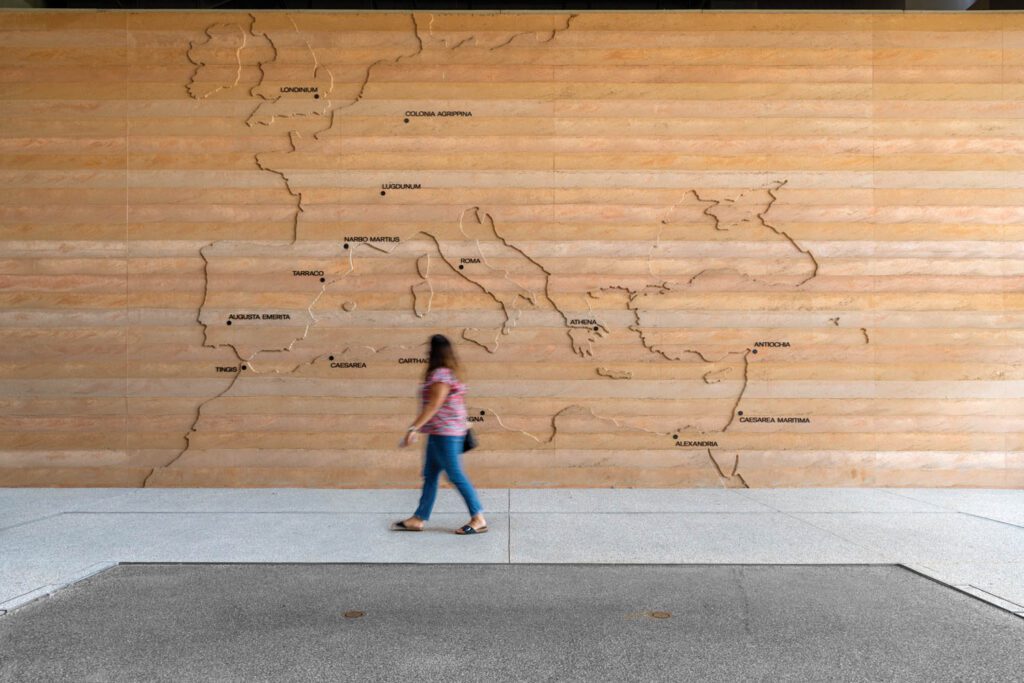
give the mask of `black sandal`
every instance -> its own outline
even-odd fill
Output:
[[[408,531],[418,532],[423,531],[422,527],[418,528],[409,527],[405,525],[405,519],[392,524],[391,530]]]
[[[454,532],[459,535],[468,535],[484,533],[488,532],[488,527],[485,525],[477,529],[468,524],[463,526],[460,530]]]

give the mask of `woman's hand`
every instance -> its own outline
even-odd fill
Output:
[[[418,431],[407,431],[400,443],[400,447],[407,447],[415,443],[418,439]]]

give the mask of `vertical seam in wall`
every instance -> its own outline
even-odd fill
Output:
[[[871,25],[870,94],[869,131],[872,161],[871,168],[871,200],[870,211],[872,228],[871,232],[870,263],[870,289],[872,298],[877,299],[878,286],[877,279],[877,262],[876,258],[879,237],[878,230],[877,194],[878,188],[876,171],[877,165],[877,140],[878,130],[875,126],[877,119],[876,63],[877,59],[877,36],[879,25],[877,18],[872,18]],[[873,403],[868,423],[873,435],[877,435],[877,398],[878,394],[877,353],[875,346],[871,348],[868,358],[871,369],[871,379],[870,390]],[[877,310],[872,310],[868,316],[868,320],[862,321],[865,326],[877,319]],[[877,436],[873,441],[873,454],[877,454],[878,450]],[[877,472],[878,460],[872,460],[872,466]]]
[[[124,246],[125,272],[125,292],[123,326],[124,338],[123,431],[124,462],[130,466],[131,461],[128,452],[129,441],[128,434],[128,420],[129,350],[129,271],[130,267],[129,258],[129,148],[130,141],[129,128],[129,96],[128,87],[131,64],[129,45],[129,13],[125,13],[124,35],[125,57],[123,104],[125,146],[124,167],[125,171],[124,182]]]
[[[1007,29],[1004,22],[1000,32],[1001,39],[1000,44],[1000,99],[1003,104],[1008,101],[1006,89],[1008,78],[1005,57],[1006,46],[1005,42]],[[1004,433],[1002,448],[1003,471],[1002,484],[1008,485],[1011,474],[1011,462],[1009,453],[1010,447],[1008,436]],[[1000,313],[1005,317],[1007,309],[1007,290],[1005,284],[1001,289],[1001,304]],[[1002,223],[999,238],[1004,244],[1009,238],[1009,231],[1006,223]],[[1000,267],[998,274],[1004,284],[1007,271],[1005,261],[999,260]]]

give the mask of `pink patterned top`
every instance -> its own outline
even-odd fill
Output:
[[[450,390],[442,405],[431,419],[417,431],[428,434],[455,436],[461,436],[467,433],[467,413],[464,401],[466,387],[455,376],[449,368],[441,367],[432,371],[426,382],[422,384],[420,389],[421,409],[428,403],[429,387],[435,382],[443,382],[450,385]]]

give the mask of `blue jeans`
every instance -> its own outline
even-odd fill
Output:
[[[424,483],[418,507],[414,515],[423,520],[428,520],[436,499],[440,472],[444,470],[450,483],[456,487],[462,496],[472,517],[483,510],[475,491],[462,469],[461,460],[464,436],[452,436],[429,434],[427,440],[423,473]]]

